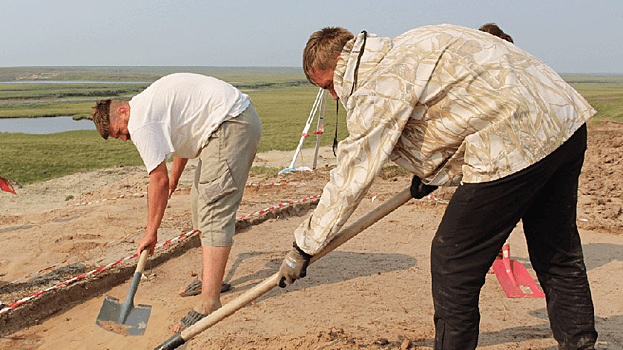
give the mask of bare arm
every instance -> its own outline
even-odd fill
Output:
[[[171,198],[171,196],[176,189],[178,185],[179,179],[181,176],[188,161],[188,158],[182,158],[174,157],[174,159],[169,180],[169,191],[168,198]]]
[[[147,231],[143,237],[138,242],[138,253],[147,248],[152,255],[157,241],[157,232],[163,217],[168,202],[169,184],[169,179],[166,164],[163,160],[155,169],[150,172],[150,185],[148,191],[148,218]]]

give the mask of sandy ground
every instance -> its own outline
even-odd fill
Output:
[[[430,292],[429,252],[430,243],[453,189],[449,188],[434,193],[439,200],[412,200],[309,268],[307,277],[284,289],[276,288],[187,343],[186,349],[430,349],[433,343],[432,304]],[[140,194],[88,205],[77,204],[146,191],[148,179],[142,168],[126,167],[77,174],[16,189],[20,195],[0,194],[0,286],[0,300],[6,305],[73,276],[131,254],[145,224],[146,198]],[[131,346],[138,349],[153,349],[173,335],[167,327],[178,321],[196,303],[196,297],[181,298],[175,292],[200,271],[200,248],[195,247],[158,265],[148,264],[148,270],[139,287],[135,302],[153,306],[144,337],[129,337],[107,331],[94,324],[106,294],[124,301],[129,285],[129,278],[115,286],[98,287],[89,297],[60,304],[61,310],[49,317],[39,314],[47,305],[31,307],[24,317],[33,325],[0,337],[0,349],[121,349]],[[623,349],[623,279],[622,166],[623,124],[613,122],[589,126],[589,147],[580,186],[578,216],[595,307],[600,349]],[[506,297],[494,274],[489,274],[481,295],[481,333],[479,346],[484,349],[557,349],[547,322],[544,299],[511,299]],[[234,288],[223,295],[223,302],[227,303],[276,272],[293,239],[292,232],[304,217],[284,214],[240,231],[230,257],[226,279]],[[286,184],[279,186],[248,186],[238,216],[276,205],[319,194],[328,177],[328,167],[335,161],[329,149],[324,148],[315,172],[296,172],[275,177],[253,176],[248,184]],[[189,193],[185,190],[176,193],[171,200],[160,234],[161,241],[190,230]],[[353,221],[408,186],[410,179],[387,172],[376,182],[354,215]],[[511,256],[526,266],[532,273],[520,224],[511,236]],[[255,165],[287,167],[294,152],[273,152],[258,155]],[[67,259],[67,263],[12,284],[7,283]],[[314,150],[306,150],[296,166],[311,166]],[[183,177],[181,187],[189,186],[193,167],[192,162]],[[85,286],[96,285],[97,279],[86,279]],[[38,305],[36,298],[19,307],[24,309],[26,304]],[[64,287],[49,292],[63,294]]]

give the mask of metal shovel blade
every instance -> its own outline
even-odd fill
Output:
[[[96,321],[96,324],[105,329],[122,335],[139,336],[144,334],[151,311],[151,306],[140,304],[136,306],[130,306],[129,311],[123,322],[119,322],[122,306],[118,299],[110,296],[106,296]]]
[[[503,258],[495,261],[492,267],[495,274],[507,297],[512,298],[544,298],[545,296],[543,292],[532,278],[527,270],[522,264],[517,261],[510,259],[509,247],[506,244],[503,248]]]
[[[141,279],[142,274],[148,254],[147,250],[143,250],[142,252],[125,301],[120,304],[118,299],[108,296],[105,298],[99,314],[96,320],[96,324],[104,329],[124,335],[139,336],[144,334],[151,311],[151,306],[140,304],[134,307],[134,297]]]

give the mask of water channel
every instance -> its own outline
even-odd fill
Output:
[[[0,132],[35,134],[50,134],[68,131],[79,130],[94,130],[95,128],[94,123],[90,120],[75,120],[71,117],[43,117],[41,118],[0,118]]]
[[[81,130],[94,130],[95,126],[91,120],[80,120],[76,121],[71,117],[40,117],[38,118],[0,118],[0,132],[35,134],[50,134],[68,131]],[[96,84],[145,84],[150,82],[139,82],[133,81],[129,82],[111,81],[8,81],[6,82],[0,82],[4,84],[37,84],[41,83],[54,84],[79,84],[83,83]]]

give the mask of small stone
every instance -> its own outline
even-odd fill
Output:
[[[379,345],[385,345],[389,344],[389,343],[388,339],[384,338],[380,338],[376,340],[375,343]]]

